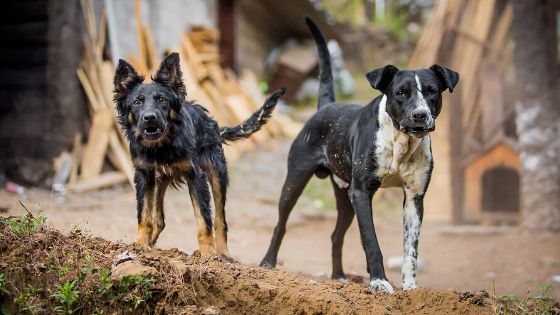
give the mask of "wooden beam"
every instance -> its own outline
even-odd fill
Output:
[[[91,128],[88,137],[88,142],[85,147],[81,165],[81,179],[90,179],[99,175],[102,169],[109,142],[109,138],[113,122],[113,118],[112,111],[108,109],[97,110],[93,115]]]
[[[113,186],[127,181],[127,177],[124,173],[120,172],[107,172],[98,176],[85,180],[81,180],[77,182],[69,184],[67,188],[71,191],[76,192],[85,192]]]

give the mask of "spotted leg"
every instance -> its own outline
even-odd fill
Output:
[[[416,275],[419,238],[423,215],[423,195],[418,195],[411,190],[406,188],[404,190],[405,194],[403,224],[403,238],[404,256],[402,268],[402,279],[401,283],[404,290],[416,289],[417,285]]]

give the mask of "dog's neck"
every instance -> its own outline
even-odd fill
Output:
[[[393,120],[387,112],[387,96],[384,94],[379,104],[378,120],[379,124],[377,135],[378,154],[385,156],[387,163],[390,159],[390,165],[386,165],[389,174],[397,174],[400,165],[409,161],[411,156],[417,151],[423,138],[418,138],[409,135],[396,128]]]

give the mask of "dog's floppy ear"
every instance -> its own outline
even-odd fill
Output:
[[[370,84],[373,88],[385,93],[387,87],[389,83],[390,83],[394,76],[399,70],[398,68],[392,65],[388,65],[382,68],[376,69],[366,74],[366,77]]]
[[[179,55],[177,52],[173,52],[165,57],[165,58],[161,63],[156,73],[152,79],[154,82],[169,86],[174,90],[181,100],[184,100],[186,95],[186,89],[182,79],[182,74],[179,63],[180,65]]]
[[[126,95],[127,91],[135,86],[141,84],[145,78],[142,76],[140,76],[132,66],[124,60],[120,59],[118,63],[114,78],[114,101],[116,102],[118,111],[121,112],[123,111],[122,104],[124,100],[123,99]]]
[[[430,68],[436,75],[438,80],[444,89],[442,90],[448,89],[452,93],[454,88],[459,80],[459,74],[455,71],[437,64],[433,64]]]

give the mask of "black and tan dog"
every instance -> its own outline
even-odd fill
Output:
[[[243,123],[233,128],[219,127],[202,106],[186,100],[186,89],[182,80],[178,53],[172,53],[164,59],[151,82],[145,85],[141,76],[124,60],[119,61],[114,80],[114,99],[119,114],[118,119],[130,143],[130,149],[135,171],[135,180],[137,200],[138,230],[136,243],[147,246],[153,246],[165,225],[163,203],[165,193],[168,186],[177,187],[186,183],[188,187],[198,225],[198,240],[200,253],[204,258],[218,253],[228,255],[227,240],[227,227],[225,215],[225,206],[228,177],[226,162],[221,143],[247,138],[262,127],[271,115],[279,97],[284,93],[283,89],[276,91],[268,98],[263,106]],[[210,188],[212,190],[215,206],[215,218],[212,217]]]
[[[315,23],[307,19],[307,24],[317,44],[320,62],[320,79],[318,111],[306,124],[292,144],[288,160],[288,171],[279,204],[279,220],[274,232],[269,249],[261,263],[265,266],[275,266],[280,245],[285,232],[287,219],[297,200],[312,175],[322,178],[330,177],[336,198],[338,217],[332,240],[333,278],[345,278],[342,263],[342,246],[345,233],[356,215],[366,257],[371,289],[375,291],[393,292],[384,271],[382,255],[375,231],[372,214],[372,198],[377,189],[384,187],[401,187],[404,192],[404,262],[402,268],[402,289],[412,289],[417,286],[416,271],[419,237],[423,213],[423,201],[430,179],[433,163],[429,133],[435,129],[435,120],[442,108],[442,93],[446,90],[452,91],[460,78],[457,72],[438,65],[433,65],[428,69],[400,70],[391,65],[369,72],[366,76],[371,86],[383,93],[365,106],[335,102],[333,80],[329,52],[324,38]]]

